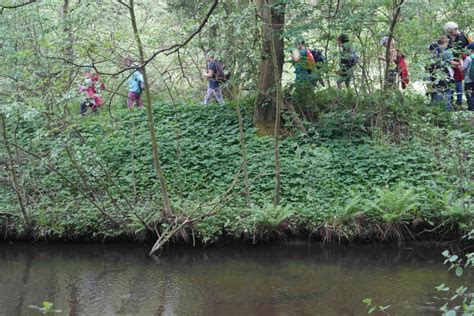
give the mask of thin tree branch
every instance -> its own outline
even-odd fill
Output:
[[[16,9],[30,4],[38,2],[38,0],[29,0],[29,1],[22,3],[14,5],[0,5],[0,14],[2,14],[5,9]]]

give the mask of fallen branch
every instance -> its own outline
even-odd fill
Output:
[[[243,168],[243,163],[237,172],[234,176],[233,180],[226,191],[214,204],[211,209],[206,212],[195,218],[191,218],[182,214],[179,215],[174,218],[174,223],[167,227],[165,231],[161,235],[157,230],[158,239],[150,251],[149,255],[152,256],[156,252],[162,248],[169,240],[185,226],[191,223],[198,222],[208,217],[213,215],[223,207],[231,200],[227,198],[230,193],[238,182],[238,179]],[[198,210],[202,205],[198,205],[190,212],[191,214]]]

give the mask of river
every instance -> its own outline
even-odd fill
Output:
[[[64,244],[51,244],[45,245],[0,243],[0,315],[40,315],[31,305],[38,306],[46,299],[63,312],[58,315],[367,315],[362,299],[370,297],[374,303],[393,306],[389,309],[390,315],[436,315],[443,302],[434,287],[443,282],[450,285],[473,283],[472,275],[461,280],[453,276],[442,263],[441,249],[412,246],[399,247],[385,246],[360,246],[284,245],[277,246],[196,248],[180,247],[164,251],[158,260],[147,256],[149,247],[133,244],[108,245]]]

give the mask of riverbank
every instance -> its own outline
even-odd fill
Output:
[[[5,185],[0,186],[0,232],[6,240],[54,240],[73,241],[152,240],[156,238],[155,228],[162,234],[183,223],[174,236],[174,242],[190,244],[253,243],[286,240],[321,240],[328,243],[351,242],[398,242],[429,239],[436,240],[459,238],[473,226],[472,185],[474,143],[471,113],[450,113],[424,104],[422,99],[405,97],[402,105],[385,99],[382,109],[373,100],[361,99],[344,92],[337,96],[320,94],[312,110],[316,119],[305,123],[306,134],[291,125],[292,119],[285,119],[285,135],[280,144],[281,179],[280,206],[274,207],[274,164],[273,141],[272,137],[258,137],[252,125],[251,104],[242,104],[244,134],[240,135],[235,107],[156,104],[155,115],[161,162],[165,174],[174,215],[167,218],[162,216],[160,191],[153,166],[149,135],[144,111],[116,110],[111,117],[105,110],[100,115],[84,117],[73,116],[53,121],[34,109],[17,111],[12,107],[7,128],[24,208],[31,224],[28,230],[18,204],[18,196],[9,184],[10,175],[5,168],[0,169]],[[242,172],[242,139],[245,146],[247,177]],[[3,152],[0,160],[8,161]]]

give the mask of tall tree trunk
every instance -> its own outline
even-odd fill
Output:
[[[392,18],[390,22],[389,33],[387,44],[387,47],[385,53],[385,62],[384,85],[384,90],[388,89],[390,86],[389,78],[390,74],[390,66],[391,62],[390,60],[391,50],[391,46],[393,38],[396,25],[399,20],[401,11],[401,7],[405,0],[393,0]]]
[[[283,104],[283,91],[281,82],[282,74],[281,70],[278,68],[278,64],[275,62],[273,63],[276,88],[275,90],[276,106],[275,116],[274,131],[274,149],[275,171],[274,203],[274,206],[277,207],[280,203],[281,179],[281,165],[279,156],[280,134],[280,114]],[[273,41],[271,48],[274,62],[277,60],[277,48],[278,50],[277,42]]]
[[[63,52],[64,56],[64,65],[65,73],[63,74],[65,77],[63,89],[64,93],[65,92],[70,90],[74,80],[74,71],[71,67],[71,64],[74,60],[74,44],[73,33],[70,24],[71,24],[70,19],[70,0],[64,0],[62,8],[62,15],[64,43],[64,48]],[[64,102],[64,113],[65,115],[69,113],[68,105],[67,102]]]
[[[73,34],[70,25],[69,17],[70,11],[70,1],[68,0],[64,0],[62,9],[63,27],[63,31],[65,40],[64,53],[64,59],[69,62],[73,62],[73,53],[74,55],[73,46],[74,42],[73,38]]]
[[[277,110],[277,91],[281,90],[281,78],[284,60],[284,47],[283,32],[285,20],[285,5],[283,1],[277,0],[257,0],[259,14],[262,21],[262,44],[261,53],[260,76],[258,87],[259,91],[256,100],[254,115],[254,123],[257,129],[258,135],[270,135],[274,134],[275,123],[277,118],[276,114]]]
[[[160,162],[159,155],[158,144],[154,125],[153,110],[151,100],[150,87],[147,74],[145,67],[143,67],[143,73],[145,88],[144,92],[145,92],[148,128],[150,133],[153,156],[153,161],[156,173],[160,183],[160,187],[162,196],[163,214],[166,218],[172,215],[172,211],[169,199],[166,181]],[[144,51],[136,21],[135,11],[134,10],[134,0],[129,0],[128,8],[130,14],[131,22],[139,54],[140,63],[144,64],[145,60]]]

